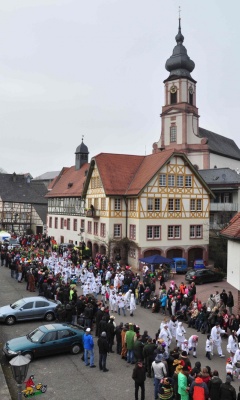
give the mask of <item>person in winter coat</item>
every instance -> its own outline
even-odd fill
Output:
[[[229,310],[229,315],[232,315],[232,309],[234,305],[234,299],[231,291],[228,292],[227,304],[226,304]]]
[[[94,344],[93,339],[91,333],[90,335],[91,329],[89,328],[87,328],[84,335],[83,334],[83,339],[84,357],[84,361],[86,366],[88,366],[89,365],[88,358],[88,353],[90,354],[90,368],[94,368],[95,367],[94,362]]]
[[[162,379],[167,376],[167,371],[164,363],[163,362],[163,356],[162,354],[158,354],[152,364],[152,368],[154,375],[154,395],[155,399],[158,399],[158,396],[159,384]]]
[[[117,326],[116,327],[115,333],[116,337],[116,346],[117,354],[121,355],[122,345],[122,339],[121,335],[123,327],[123,322],[122,322]]]
[[[109,349],[110,353],[112,353],[114,352],[112,348],[114,342],[115,330],[115,321],[114,323],[115,318],[114,316],[110,316],[110,319],[107,324],[106,329],[107,338],[109,345]]]
[[[108,370],[106,367],[107,354],[109,353],[109,346],[106,335],[106,332],[102,332],[100,337],[97,342],[99,350],[99,369],[103,371],[104,372],[108,372]]]
[[[212,400],[219,400],[220,396],[220,387],[222,383],[222,381],[219,377],[219,374],[217,370],[214,370],[213,373],[213,375],[209,382],[208,387],[209,385],[209,398]]]
[[[178,378],[178,394],[180,395],[180,399],[183,400],[188,400],[189,398],[189,394],[188,379],[187,379],[189,372],[188,368],[185,366],[184,365],[180,373],[179,371]]]
[[[129,324],[129,329],[126,333],[125,337],[125,341],[127,349],[127,362],[133,364],[134,362],[134,342],[136,341],[137,337],[135,331],[134,333],[134,328],[132,324]]]
[[[140,335],[134,343],[133,352],[134,350],[134,358],[136,361],[143,360],[143,350],[144,344],[142,342],[142,338]]]
[[[223,302],[226,308],[228,297],[228,296],[225,290],[226,289],[223,289],[221,295],[220,293],[220,298]]]
[[[202,373],[198,374],[194,381],[192,383],[190,387],[189,393],[190,393],[192,400],[207,400],[209,396],[209,391],[206,383],[202,381],[201,374]]]
[[[219,400],[236,400],[236,392],[235,388],[231,385],[232,378],[229,376],[226,377],[226,382],[221,384],[219,394],[220,395]]]
[[[159,390],[159,399],[162,400],[172,400],[173,398],[173,388],[168,378],[164,378],[160,389]]]
[[[156,344],[154,343],[153,342],[152,338],[149,337],[143,349],[143,355],[144,359],[145,367],[147,371],[147,376],[151,378],[151,369],[152,363],[154,359],[154,352],[156,348]]]
[[[139,388],[141,388],[141,400],[145,400],[145,387],[146,373],[145,368],[142,362],[143,361],[138,361],[134,368],[132,375],[132,378],[135,382],[135,400],[138,400],[138,396]]]
[[[127,358],[127,353],[126,340],[125,342],[126,336],[126,332],[128,331],[128,327],[125,325],[122,330],[121,333],[121,358],[126,360]]]

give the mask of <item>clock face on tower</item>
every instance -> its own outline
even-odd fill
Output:
[[[176,93],[177,91],[177,87],[174,85],[172,85],[170,89],[171,94],[172,93]]]
[[[191,85],[189,88],[189,93],[192,94],[193,94],[193,87]]]

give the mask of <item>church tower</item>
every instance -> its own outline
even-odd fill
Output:
[[[175,38],[177,43],[170,58],[166,61],[165,68],[170,73],[168,77],[164,82],[165,88],[165,103],[162,109],[161,117],[162,125],[161,136],[159,142],[153,144],[153,152],[155,153],[167,149],[173,149],[181,151],[187,154],[190,160],[195,164],[199,164],[198,167],[202,168],[202,159],[203,155],[202,150],[204,151],[202,139],[199,135],[199,126],[198,122],[199,118],[198,109],[196,105],[196,81],[192,78],[191,73],[194,69],[195,65],[188,55],[186,49],[183,44],[184,40],[181,30],[181,20],[179,17],[179,24],[178,33]],[[199,152],[199,162],[196,163],[198,157],[191,160],[191,153]]]
[[[88,157],[89,153],[88,148],[83,142],[83,138],[82,137],[82,142],[77,148],[75,154],[75,169],[78,170],[86,163],[88,163]]]

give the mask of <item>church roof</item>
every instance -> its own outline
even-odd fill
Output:
[[[85,163],[79,170],[76,170],[75,166],[69,167],[70,168],[64,167],[57,178],[56,177],[52,183],[47,187],[50,191],[44,196],[48,198],[55,197],[81,197],[84,183],[86,178],[87,172],[89,168],[89,164]]]
[[[236,144],[233,140],[215,133],[211,131],[201,128],[199,128],[199,136],[202,138],[207,138],[209,142],[207,142],[210,152],[218,154],[223,156],[226,157],[238,160],[240,160],[240,150]]]
[[[185,77],[189,78],[192,80],[190,72],[191,73],[195,67],[195,63],[191,60],[187,53],[187,49],[183,46],[184,36],[182,35],[181,28],[181,20],[179,17],[179,24],[178,33],[175,38],[177,45],[174,47],[173,52],[171,56],[166,62],[165,66],[166,70],[170,72],[170,74],[167,80],[176,79],[176,78]]]
[[[240,212],[239,212],[231,219],[229,225],[220,232],[221,234],[222,235],[227,237],[230,239],[240,240]]]

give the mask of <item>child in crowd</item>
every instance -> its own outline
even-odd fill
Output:
[[[233,367],[231,358],[229,358],[227,359],[226,368],[226,375],[231,377],[232,381],[234,380],[233,377]]]
[[[205,347],[206,352],[206,356],[210,361],[211,359],[211,355],[213,355],[213,343],[210,333],[209,335],[208,333]]]

